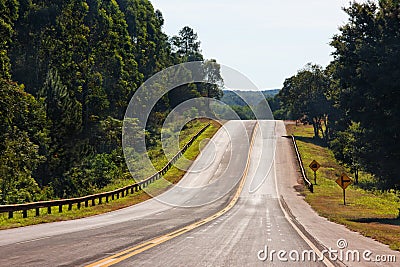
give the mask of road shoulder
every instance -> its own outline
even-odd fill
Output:
[[[326,248],[338,249],[337,242],[340,239],[345,239],[348,245],[347,250],[358,250],[361,252],[368,250],[372,251],[374,255],[396,255],[398,261],[400,259],[400,253],[392,250],[386,245],[380,243],[370,238],[365,237],[356,232],[352,232],[344,226],[331,222],[317,214],[304,200],[304,198],[295,188],[301,186],[299,182],[300,175],[294,154],[292,144],[290,139],[283,137],[286,136],[286,130],[283,121],[277,121],[276,133],[277,137],[277,146],[275,159],[277,180],[279,192],[292,216],[303,228],[306,233],[314,239],[315,245],[322,246]],[[398,263],[380,263],[366,262],[361,260],[361,262],[345,262],[345,266],[398,266]]]

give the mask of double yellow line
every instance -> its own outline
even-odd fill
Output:
[[[214,220],[220,217],[230,210],[237,202],[242,191],[245,183],[249,168],[251,154],[257,129],[259,125],[257,121],[253,129],[252,133],[250,146],[246,164],[245,169],[243,173],[237,190],[234,196],[228,205],[223,209],[211,216],[200,221],[194,223],[172,232],[153,239],[137,246],[130,248],[98,261],[88,265],[85,267],[104,267],[113,265],[143,252],[147,250],[163,243],[190,231]]]

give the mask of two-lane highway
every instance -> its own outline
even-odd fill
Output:
[[[211,222],[151,249],[120,262],[115,266],[301,266],[326,266],[323,262],[318,261],[314,262],[311,254],[311,261],[307,260],[312,249],[293,227],[289,222],[280,206],[279,197],[276,186],[276,179],[274,161],[276,140],[275,131],[275,121],[259,121],[259,128],[254,137],[254,143],[250,158],[250,163],[246,181],[238,201],[234,208],[222,216]],[[288,252],[278,260],[278,254],[280,250]],[[302,261],[303,251],[305,251],[305,261]],[[276,251],[271,258],[271,250]]]
[[[276,253],[264,261],[260,260],[274,250],[297,251],[301,254],[303,250],[310,251],[310,247],[288,221],[281,208],[277,191],[274,161],[276,141],[274,121],[260,121],[250,150],[250,140],[256,121],[230,121],[217,133],[192,166],[191,170],[176,187],[159,197],[119,211],[74,221],[46,224],[10,230],[0,231],[0,266],[77,266],[81,265],[104,266],[116,263],[121,266],[239,266],[288,265],[299,266],[298,262],[284,262],[278,260]],[[322,262],[306,262],[301,265],[312,266],[322,266]]]

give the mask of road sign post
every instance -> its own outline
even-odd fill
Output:
[[[343,202],[345,207],[346,205],[346,195],[345,194],[346,190],[344,188],[343,190]]]
[[[317,184],[317,176],[316,174],[317,170],[322,166],[315,160],[313,160],[309,166],[314,172],[314,184]]]
[[[353,182],[353,180],[349,178],[346,174],[343,173],[336,181],[336,182],[343,190],[343,202],[345,206],[346,204],[346,196],[345,191],[348,186]]]

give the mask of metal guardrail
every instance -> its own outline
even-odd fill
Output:
[[[303,164],[300,153],[299,152],[298,147],[295,138],[295,136],[293,135],[291,136],[292,140],[295,150],[296,155],[300,169],[303,180],[305,183],[310,192],[313,193],[313,185],[307,177]]]
[[[47,214],[52,214],[52,207],[58,207],[59,214],[63,212],[63,206],[68,205],[68,210],[72,210],[73,205],[76,204],[78,209],[80,209],[84,203],[84,207],[92,206],[96,206],[96,200],[98,200],[98,204],[103,204],[103,198],[106,204],[111,200],[118,199],[131,193],[131,194],[145,188],[150,184],[157,180],[164,175],[192,144],[198,137],[201,134],[211,125],[209,123],[194,135],[189,141],[161,170],[146,179],[131,185],[126,186],[112,191],[90,195],[82,197],[47,201],[34,202],[22,204],[0,205],[0,213],[8,213],[8,217],[9,219],[13,218],[14,212],[21,211],[24,219],[28,217],[28,210],[35,210],[35,216],[40,216],[40,208],[47,208]]]

